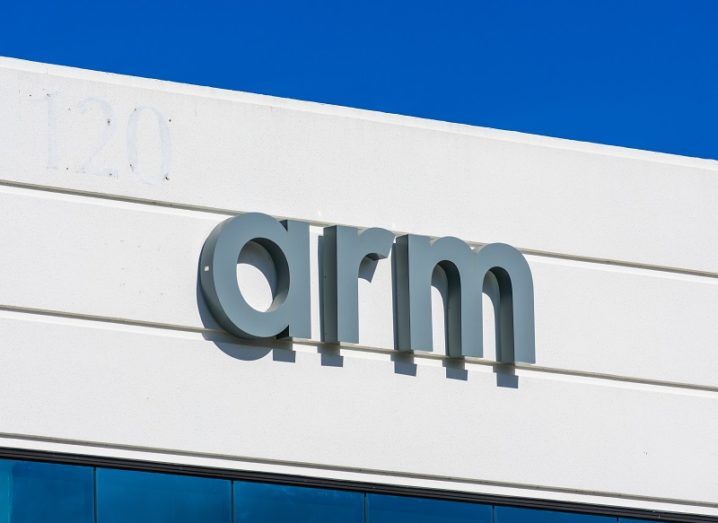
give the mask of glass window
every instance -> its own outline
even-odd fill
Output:
[[[27,461],[0,459],[0,523],[130,523],[141,522],[166,523],[659,523],[654,520],[578,513],[382,494],[245,481],[238,481],[182,475]]]
[[[87,467],[25,461],[0,460],[0,521],[12,523],[35,523],[39,522],[58,523],[92,523],[94,519],[94,508],[93,471],[92,467]]]
[[[98,468],[96,472],[97,504],[97,523],[134,523],[146,521],[156,523],[231,523],[231,482],[227,480],[124,470]]]
[[[364,494],[357,492],[248,482],[234,481],[234,499],[235,523],[362,523]]]
[[[492,507],[488,505],[450,501],[375,494],[368,494],[366,502],[367,523],[492,523]]]
[[[523,508],[497,506],[495,509],[495,523],[602,523],[616,523],[617,517],[554,511]]]

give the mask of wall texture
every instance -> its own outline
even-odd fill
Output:
[[[718,365],[716,307],[718,303],[718,163],[714,162],[463,126],[302,102],[0,59],[0,434],[0,445],[319,476],[718,515]],[[381,226],[398,232],[457,236],[476,245],[500,240],[525,251],[535,278],[537,364],[509,370],[494,364],[491,349],[483,359],[447,360],[440,349],[401,358],[392,351],[390,263],[380,261],[372,282],[360,281],[360,344],[335,348],[320,344],[316,246],[323,225]],[[224,334],[209,315],[197,287],[198,259],[204,240],[215,225],[233,214],[252,210],[312,222],[313,338],[292,343],[243,343]],[[252,301],[266,299],[267,282],[245,269],[239,274],[243,291]],[[437,313],[434,320],[436,345],[441,345],[443,327]]]

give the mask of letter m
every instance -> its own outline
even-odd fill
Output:
[[[511,246],[499,243],[489,244],[473,250],[464,242],[456,238],[448,237],[432,240],[427,236],[405,235],[397,238],[394,266],[395,347],[401,351],[432,350],[431,284],[433,271],[438,265],[446,273],[448,292],[445,300],[446,336],[447,352],[450,357],[470,356],[483,357],[483,311],[482,294],[485,289],[494,304],[496,323],[497,361],[509,362],[535,363],[533,284],[529,266],[522,254]]]

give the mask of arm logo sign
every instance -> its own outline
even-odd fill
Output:
[[[447,354],[451,357],[483,357],[483,293],[486,289],[494,304],[497,320],[497,360],[506,363],[535,363],[533,280],[528,263],[518,250],[506,244],[494,243],[472,249],[466,242],[454,237],[433,238],[411,234],[396,236],[390,231],[378,228],[361,229],[347,226],[324,227],[321,253],[322,304],[322,341],[329,343],[358,343],[358,273],[361,262],[367,257],[376,261],[392,257],[395,349],[401,351],[432,350],[431,294],[432,274],[436,266],[442,267],[447,277],[448,289],[446,304]],[[215,227],[204,244],[201,256],[200,285],[213,316],[230,333],[243,338],[307,338],[311,336],[310,248],[308,223],[294,220],[279,221],[262,213],[248,213],[228,219]],[[248,304],[240,292],[236,269],[240,251],[250,242],[256,242],[268,252],[277,275],[276,291],[271,305],[266,311],[259,311]]]

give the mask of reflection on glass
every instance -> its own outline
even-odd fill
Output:
[[[659,523],[655,520],[617,517],[473,503],[253,482],[115,469],[109,469],[41,462],[0,459],[0,523],[272,523]]]
[[[24,461],[0,460],[0,523],[92,523],[94,518],[93,493],[93,469],[88,467]]]
[[[492,507],[488,505],[450,501],[372,494],[368,494],[366,503],[367,523],[491,523],[492,517]]]
[[[123,470],[98,468],[96,472],[97,504],[97,523],[137,523],[142,522],[165,523],[231,523],[231,484],[229,480]]]
[[[495,523],[616,523],[617,518],[610,516],[601,516],[595,515],[532,509],[512,507],[507,507],[497,506],[495,509]]]
[[[363,493],[302,487],[234,481],[234,499],[235,523],[363,523]]]

